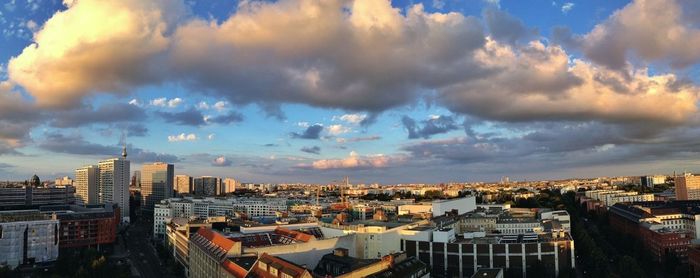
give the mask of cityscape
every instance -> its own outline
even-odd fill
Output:
[[[700,7],[698,0],[622,0],[618,1],[528,0],[8,0],[0,2],[0,278],[46,277],[301,278],[471,278],[594,277],[631,278],[700,277]]]

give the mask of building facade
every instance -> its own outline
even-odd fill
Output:
[[[99,204],[99,178],[100,176],[99,167],[94,165],[88,165],[75,170],[75,180],[74,184],[76,191],[76,200],[81,204],[90,205]]]
[[[60,205],[75,204],[75,188],[71,186],[39,187],[25,186],[23,187],[0,187],[0,210],[26,209],[33,208],[37,208],[44,205]]]
[[[111,203],[115,203],[119,205],[122,217],[122,221],[129,222],[130,205],[129,202],[130,163],[126,158],[126,154],[122,157],[100,161],[98,165],[100,173],[98,197],[100,204]]]
[[[199,196],[218,196],[221,192],[221,178],[208,176],[204,176],[202,177],[198,177],[193,179],[193,191],[194,195]]]
[[[157,163],[143,165],[141,172],[141,208],[145,210],[152,211],[154,207],[154,205],[164,199],[173,198],[174,172],[174,165],[160,162],[155,162]]]
[[[700,176],[681,176],[675,178],[676,200],[700,200]]]
[[[175,186],[174,190],[175,190],[177,194],[187,194],[192,193],[193,189],[193,178],[187,175],[178,175],[176,176],[175,177]]]
[[[82,206],[64,206],[42,207],[42,212],[52,214],[52,218],[59,220],[60,224],[59,229],[59,248],[66,248],[97,247],[101,245],[112,244],[116,241],[118,226],[121,220],[119,206],[115,204],[109,203],[103,205],[86,207]]]
[[[42,213],[37,210],[26,210],[22,211],[4,211],[0,212],[0,266],[7,266],[13,269],[22,264],[29,264],[55,261],[58,257],[59,249],[59,220],[53,219],[47,215]]]

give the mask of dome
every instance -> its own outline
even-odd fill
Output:
[[[40,186],[41,184],[39,177],[35,174],[35,176],[34,174],[30,180],[30,185],[34,186],[35,187]]]

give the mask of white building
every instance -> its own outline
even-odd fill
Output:
[[[75,170],[75,179],[74,186],[76,190],[76,201],[82,204],[87,204],[91,205],[99,203],[99,193],[98,195],[99,187],[99,178],[100,176],[99,167],[94,165],[89,165]]]
[[[49,216],[41,213],[37,210],[26,210],[24,211],[6,211],[0,212],[0,266],[7,266],[13,269],[21,264],[28,263],[32,261],[38,263],[54,261],[58,258],[59,248],[59,238],[57,233],[59,229],[59,219],[53,219]]]
[[[124,150],[123,156],[119,158],[115,158],[101,161],[98,164],[100,173],[99,186],[99,203],[117,203],[121,209],[122,221],[129,222],[129,217],[130,213],[129,204],[130,162],[126,158],[126,151]]]
[[[218,216],[224,216],[233,217],[236,212],[244,213],[249,217],[266,217],[274,216],[277,211],[288,211],[287,199],[281,198],[267,198],[263,199],[253,198],[241,198],[237,197],[219,198],[212,197],[202,198],[186,197],[184,198],[174,198],[166,199],[155,205],[154,212],[154,235],[164,235],[165,231],[165,225],[169,218],[176,217],[188,218],[193,216],[204,218]]]

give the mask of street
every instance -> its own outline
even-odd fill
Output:
[[[167,273],[162,267],[162,263],[159,258],[151,240],[150,231],[150,226],[148,222],[139,221],[131,224],[124,236],[126,239],[124,242],[128,251],[130,261],[137,270],[141,277],[164,277],[165,273]]]

